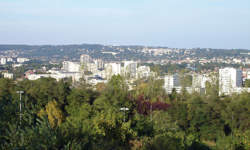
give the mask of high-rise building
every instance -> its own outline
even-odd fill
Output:
[[[175,88],[179,88],[180,86],[179,75],[177,74],[173,74],[175,75],[166,75],[164,78],[164,87],[167,93],[171,93],[174,87]]]
[[[137,62],[131,61],[124,61],[124,71],[125,75],[129,75],[131,77],[136,77],[137,66]]]
[[[121,64],[119,63],[107,63],[109,64],[105,64],[105,70],[106,78],[109,79],[114,75],[120,75],[121,73]]]
[[[95,59],[94,61],[95,65],[96,63],[97,69],[102,70],[104,69],[104,62],[100,59]]]
[[[92,63],[92,59],[89,55],[83,54],[80,56],[80,60],[81,68],[83,71],[89,71],[89,64]]]
[[[219,94],[221,95],[223,94],[228,95],[232,94],[235,90],[236,88],[241,87],[242,87],[242,71],[239,69],[232,68],[226,67],[228,68],[220,69],[219,72]]]

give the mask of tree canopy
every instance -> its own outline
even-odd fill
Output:
[[[12,80],[0,78],[0,149],[32,149],[79,150],[83,149],[98,150],[107,149],[134,150],[138,149],[145,150],[156,149],[183,150],[211,150],[216,149],[220,150],[229,149],[240,150],[238,149],[248,150],[250,146],[250,93],[244,93],[236,95],[219,97],[215,83],[207,83],[206,93],[202,95],[195,93],[176,93],[175,89],[171,94],[167,94],[162,87],[162,80],[149,79],[138,80],[133,90],[129,90],[124,78],[118,75],[112,77],[108,83],[99,85],[95,88],[82,84],[72,87],[70,81],[59,81],[49,78],[45,78],[34,81],[27,80],[16,82]],[[24,92],[21,96],[22,100],[20,102],[20,95],[15,92],[21,90]],[[20,103],[22,107],[22,111],[20,113]],[[187,77],[188,82],[191,77]]]

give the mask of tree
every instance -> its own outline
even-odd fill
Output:
[[[155,137],[151,140],[145,143],[143,149],[146,150],[152,150],[150,149],[156,150],[160,150],[164,149],[171,150],[183,150],[183,148],[181,144],[181,140],[176,138],[170,137],[166,135],[162,134],[163,135],[159,135]]]
[[[245,87],[250,87],[250,79],[246,79],[248,80],[244,80],[246,81],[244,83]]]
[[[181,77],[180,83],[182,86],[183,87],[191,87],[192,85],[192,75],[188,75],[182,74]]]
[[[132,107],[132,101],[129,100],[128,95],[128,88],[123,78],[119,75],[115,76],[112,76],[111,80],[108,83],[105,91],[95,100],[94,104],[97,109],[104,109],[110,107],[115,107],[118,109],[120,109],[122,107],[128,107],[128,108]]]
[[[61,109],[60,108],[59,104],[54,100],[55,101],[51,101],[46,105],[45,110],[42,109],[39,113],[38,115],[41,117],[46,116],[48,117],[49,122],[51,126],[52,127],[56,127],[61,125],[64,119],[64,115]]]
[[[17,105],[16,100],[15,100],[13,95],[14,91],[14,83],[13,81],[8,79],[0,78],[0,134],[0,146],[4,140],[4,135],[7,134],[6,128],[7,128],[9,124],[15,124],[18,122],[19,122],[17,115]]]

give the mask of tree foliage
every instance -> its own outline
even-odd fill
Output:
[[[239,149],[248,150],[250,147],[250,124],[249,120],[250,108],[250,93],[244,93],[236,95],[220,97],[218,96],[217,85],[208,83],[206,94],[202,95],[195,93],[190,94],[185,91],[179,94],[174,91],[168,95],[162,88],[162,81],[151,79],[138,81],[135,85],[134,90],[129,90],[125,80],[120,76],[113,76],[107,84],[103,84],[96,88],[92,88],[84,84],[72,87],[70,81],[56,81],[50,78],[46,78],[33,81],[26,80],[17,82],[7,79],[0,78],[0,149],[55,149],[65,150],[74,149],[78,150],[83,149],[103,150],[110,149],[169,149],[174,150],[183,149],[187,150],[234,149]],[[20,104],[19,95],[15,92],[23,89],[22,100]],[[21,120],[19,107],[21,103],[22,107]],[[122,108],[128,108],[125,112]]]

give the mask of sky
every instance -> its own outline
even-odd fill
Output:
[[[205,48],[239,48],[250,49],[250,0],[0,0],[0,44],[26,44],[37,45],[52,44],[54,45],[91,43],[110,45],[134,45],[157,46],[165,46],[177,48],[194,48],[198,47]]]

